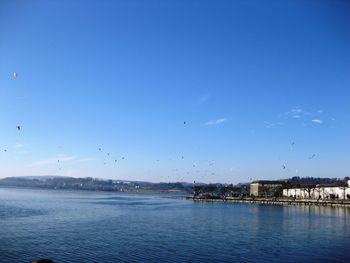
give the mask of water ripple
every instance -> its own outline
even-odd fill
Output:
[[[50,258],[60,263],[85,262],[235,262],[347,262],[350,233],[349,210],[341,208],[316,208],[249,205],[245,204],[203,203],[196,203],[182,200],[169,195],[143,195],[117,194],[93,192],[89,193],[71,192],[67,194],[56,192],[31,190],[30,194],[20,193],[16,196],[16,189],[11,189],[11,195],[4,190],[0,191],[0,262],[28,262],[32,259],[41,257]]]

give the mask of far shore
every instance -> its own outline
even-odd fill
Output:
[[[185,198],[188,200],[196,201],[211,202],[227,202],[246,203],[259,204],[282,205],[298,205],[319,206],[323,206],[346,207],[350,207],[350,200],[332,200],[326,199],[328,200],[320,199],[322,200],[302,199],[280,198],[268,198],[246,197],[241,198],[237,197],[225,197],[225,198],[218,196],[190,196]]]
[[[37,190],[58,191],[64,191],[91,192],[113,193],[120,194],[118,193],[127,194],[165,194],[184,195],[188,195],[189,193],[185,191],[177,190],[150,190],[142,189],[138,190],[120,191],[114,190],[92,189],[87,189],[65,188],[52,188],[46,187],[24,186],[17,186],[1,185],[0,183],[0,189],[20,189]]]

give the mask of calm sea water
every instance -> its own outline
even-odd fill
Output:
[[[350,210],[345,208],[255,205],[249,204],[221,203],[207,203],[187,201],[173,195],[139,194],[124,194],[96,192],[39,190],[0,188],[0,262],[27,262],[32,259],[46,257],[59,262],[225,262],[350,262]]]

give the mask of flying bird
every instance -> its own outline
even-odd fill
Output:
[[[284,169],[286,169],[286,166],[284,165],[281,167]]]
[[[309,159],[313,159],[316,155],[317,154],[314,154],[310,156]]]
[[[292,142],[290,146],[290,147],[292,151],[295,144],[295,142]]]
[[[17,130],[20,131],[21,129],[21,127],[19,126],[17,126]]]
[[[184,121],[183,124],[186,125],[186,121]]]
[[[103,149],[99,148],[97,149],[100,151]]]

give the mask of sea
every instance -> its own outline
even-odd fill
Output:
[[[121,193],[107,192],[30,189],[10,188],[0,188],[0,262],[9,263],[29,262],[34,259],[49,258],[58,263],[77,262],[81,263],[90,262],[106,263],[113,262],[296,262],[350,262],[350,209],[337,207],[298,206],[188,201],[182,195],[162,194]]]

